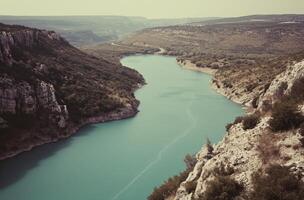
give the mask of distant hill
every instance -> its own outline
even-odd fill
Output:
[[[279,22],[286,23],[303,22],[304,20],[304,15],[290,14],[285,14],[281,15],[254,15],[238,17],[226,18],[215,19],[207,20],[202,20],[204,21],[189,23],[192,25],[204,25],[221,24],[230,23],[259,22]]]
[[[71,43],[76,46],[80,46],[93,44],[106,42],[117,39],[128,34],[145,28],[162,26],[166,26],[190,23],[195,22],[199,22],[215,18],[196,18],[174,19],[149,19],[141,17],[108,16],[0,16],[0,22],[7,24],[22,25],[42,29],[53,30],[59,33]]]

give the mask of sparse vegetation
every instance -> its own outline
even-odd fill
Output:
[[[298,128],[303,121],[304,119],[303,117],[297,109],[296,105],[291,103],[290,101],[282,101],[275,104],[273,109],[272,112],[272,117],[270,121],[269,122],[270,128],[275,132],[281,131],[285,131],[289,130],[293,128]]]
[[[220,165],[214,168],[213,173],[216,176],[228,176],[232,175],[235,171],[234,168],[229,165],[225,166],[222,162]]]
[[[199,198],[199,200],[232,200],[240,194],[243,189],[243,186],[230,177],[224,176],[219,176],[209,183],[205,192],[202,197]]]
[[[226,131],[230,131],[228,130],[234,125],[240,123],[242,123],[242,126],[244,130],[252,129],[259,123],[260,119],[260,113],[256,113],[245,116],[242,116],[236,117],[233,123],[230,123],[226,125]]]
[[[186,164],[187,169],[191,169],[194,168],[194,167],[197,162],[197,158],[196,160],[195,155],[193,155],[187,154],[184,159],[184,163]]]
[[[230,123],[226,125],[226,131],[229,131],[232,126],[234,125],[242,122],[243,118],[242,116],[238,116],[240,117],[236,117],[234,121],[235,122]]]
[[[189,194],[195,191],[197,185],[197,181],[196,180],[192,181],[186,182],[184,186],[188,194],[189,192]]]
[[[208,137],[207,139],[207,143],[206,143],[208,154],[212,154],[214,149],[212,144],[211,143],[210,139]]]
[[[260,115],[259,113],[255,113],[255,114],[248,115],[244,117],[243,116],[242,125],[244,130],[252,129],[255,128],[258,123],[259,123],[260,119]]]
[[[250,195],[250,200],[303,200],[304,188],[304,183],[296,176],[290,172],[288,167],[284,167],[279,165],[273,165],[266,169],[265,173],[260,171],[253,176],[253,190]]]
[[[214,180],[210,181],[207,186],[206,190],[199,199],[200,200],[232,200],[236,197],[242,192],[243,188],[242,184],[241,184],[234,180],[231,176],[234,172],[234,169],[230,167],[226,167],[222,164],[217,168],[215,168],[213,173],[215,177]]]
[[[300,143],[302,148],[304,148],[304,137],[303,137],[299,139]]]
[[[291,90],[290,96],[293,100],[297,102],[302,103],[304,99],[304,77],[303,77],[299,79],[292,85]]]

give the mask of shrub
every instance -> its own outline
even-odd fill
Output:
[[[258,106],[259,97],[258,96],[256,97],[252,100],[251,104],[253,108],[257,108]]]
[[[234,125],[242,122],[243,118],[242,116],[239,116],[235,118],[234,122],[230,123],[226,125],[226,131],[230,131],[228,130]]]
[[[235,124],[231,123],[229,123],[225,126],[227,133],[230,129],[230,128]]]
[[[190,182],[186,182],[184,186],[188,194],[189,194],[195,191],[197,185],[197,181],[188,181]]]
[[[292,98],[299,102],[304,100],[304,77],[301,78],[295,81],[296,82],[292,85],[290,94],[291,98]]]
[[[235,198],[237,196],[239,196],[243,189],[243,186],[234,180],[231,176],[234,172],[233,168],[229,166],[225,166],[222,162],[220,165],[214,168],[213,172],[212,172],[215,178],[212,181],[208,182],[208,184],[205,192],[200,196],[198,200],[231,200]]]
[[[304,187],[304,183],[300,179],[290,172],[288,167],[284,167],[279,165],[273,165],[266,169],[265,173],[261,172],[261,171],[253,175],[252,182],[253,180],[253,191],[249,195],[249,200],[303,200]]]
[[[231,175],[235,172],[233,167],[229,166],[226,166],[222,163],[221,162],[220,166],[214,168],[213,172],[214,176],[229,176]]]
[[[271,129],[276,132],[279,131],[285,131],[289,130],[293,128],[297,128],[303,121],[303,117],[298,111],[295,104],[290,103],[290,101],[284,101],[275,104],[272,113],[272,117],[269,123]]]
[[[276,94],[279,99],[281,97],[284,96],[284,93],[288,87],[288,86],[287,82],[282,82],[278,88],[277,94]]]
[[[232,200],[236,197],[239,196],[243,189],[243,186],[230,177],[228,176],[218,176],[220,177],[216,177],[213,181],[209,182],[209,183],[204,194],[198,199],[200,200]]]
[[[243,124],[243,129],[246,130],[255,128],[258,123],[259,123],[260,119],[260,114],[256,113],[257,114],[253,114],[243,117],[242,126]]]
[[[191,169],[194,168],[195,164],[196,166],[197,160],[194,155],[187,154],[184,159],[184,161],[186,165],[187,169]]]
[[[304,124],[303,122],[300,126],[300,127],[299,131],[300,135],[304,137]]]
[[[304,149],[304,137],[303,137],[299,139],[300,143],[301,143],[301,147],[303,147]]]
[[[214,149],[212,143],[211,145],[211,141],[207,138],[207,143],[206,143],[208,154],[212,154]]]

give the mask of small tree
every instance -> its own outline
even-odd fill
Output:
[[[242,123],[243,129],[246,130],[255,128],[258,123],[259,123],[260,119],[260,114],[256,113],[254,114],[252,114],[244,117]]]
[[[197,160],[194,155],[187,154],[184,159],[184,161],[186,165],[187,169],[191,169],[196,165],[197,161]]]
[[[208,154],[212,154],[214,149],[212,143],[211,145],[211,140],[210,142],[209,138],[207,138],[207,143],[206,143]]]

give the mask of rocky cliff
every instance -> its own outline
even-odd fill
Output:
[[[0,160],[30,149],[35,146],[70,136],[85,124],[119,119],[136,115],[138,102],[134,97],[133,92],[143,82],[143,78],[135,71],[103,59],[88,55],[75,48],[54,32],[23,27],[0,24],[0,141]]]
[[[217,174],[213,173],[222,166],[226,169],[233,169],[229,174],[230,178],[243,186],[242,192],[232,199],[249,199],[248,194],[254,190],[253,181],[255,174],[260,171],[265,171],[266,168],[273,165],[278,165],[287,167],[290,171],[304,181],[304,160],[303,129],[296,127],[276,133],[270,128],[269,122],[273,117],[271,108],[275,103],[281,101],[285,97],[294,98],[290,95],[295,87],[296,83],[303,80],[304,61],[289,65],[286,70],[277,76],[271,83],[269,87],[264,93],[259,96],[258,107],[252,112],[259,112],[261,116],[254,128],[244,128],[244,118],[240,118],[227,128],[227,132],[222,141],[215,145],[212,152],[205,147],[196,155],[197,163],[186,180],[180,186],[174,198],[176,200],[182,200],[203,199],[210,185],[216,178]],[[303,114],[303,99],[295,101],[299,110]],[[303,87],[297,97],[304,93]],[[288,117],[287,113],[284,118]],[[266,113],[265,108],[268,108]]]

